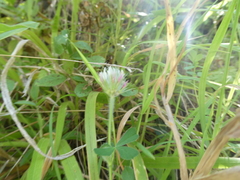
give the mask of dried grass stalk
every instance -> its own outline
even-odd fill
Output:
[[[229,140],[231,138],[236,138],[240,137],[240,113],[238,112],[235,118],[228,123],[220,132],[214,139],[210,144],[203,156],[192,176],[190,180],[196,180],[203,177],[208,175],[211,171],[211,170],[217,159],[222,149]],[[239,174],[239,166],[237,171],[236,169],[235,169],[227,171],[226,170],[220,173],[220,175],[212,176],[214,177],[218,177],[223,176],[222,173],[226,173],[233,172]],[[238,179],[240,179],[240,177],[238,174]],[[225,179],[230,179],[228,178],[230,177],[226,176],[227,178]]]

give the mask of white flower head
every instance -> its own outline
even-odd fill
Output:
[[[118,68],[110,67],[108,68],[104,68],[103,72],[100,72],[99,75],[101,83],[102,89],[103,87],[104,92],[110,96],[117,96],[126,91],[126,86],[127,88],[128,81],[125,80],[125,75],[123,71],[124,70],[119,70]]]

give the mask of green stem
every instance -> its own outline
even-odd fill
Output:
[[[113,118],[114,108],[115,98],[114,96],[110,96],[109,101],[109,107],[108,122],[108,144],[111,145],[111,140],[112,130],[113,126],[112,125],[114,120]]]
[[[114,147],[116,144],[116,139],[115,126],[114,122],[112,122],[112,131],[113,135]]]
[[[108,122],[108,143],[111,147],[111,139],[112,131],[115,132],[114,127],[114,120],[113,116],[114,110],[115,97],[114,96],[110,96],[109,101],[109,107]],[[114,167],[112,167],[114,159],[114,158],[114,154],[110,156],[113,156],[111,159],[110,157],[110,160],[108,164],[109,172],[109,179],[112,179],[112,168]],[[114,137],[115,139],[115,134]]]

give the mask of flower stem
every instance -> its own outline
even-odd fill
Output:
[[[115,132],[114,125],[114,120],[113,116],[114,110],[115,97],[114,96],[110,96],[109,101],[109,107],[108,122],[108,143],[111,147],[111,142],[112,132]],[[108,163],[109,175],[109,179],[112,179],[112,168],[114,167],[112,167],[114,159],[114,154],[111,156],[113,156]],[[115,139],[115,136],[114,134],[114,138]],[[114,140],[114,142],[116,141]]]
[[[112,130],[113,132],[112,128],[115,126],[112,125],[114,120],[113,118],[114,108],[115,98],[114,96],[110,96],[109,101],[109,107],[108,122],[108,144],[111,145],[111,140]]]

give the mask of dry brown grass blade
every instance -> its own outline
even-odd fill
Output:
[[[167,36],[168,50],[167,56],[166,65],[161,76],[157,79],[154,88],[155,95],[160,86],[163,104],[167,114],[167,119],[162,115],[160,108],[156,95],[154,100],[156,107],[156,112],[164,121],[166,125],[170,127],[174,135],[174,138],[176,142],[179,156],[180,166],[180,173],[181,179],[187,180],[188,178],[187,168],[185,154],[182,145],[179,133],[176,125],[174,119],[171,109],[168,103],[172,97],[175,87],[176,83],[177,67],[178,63],[179,63],[185,48],[185,45],[177,59],[177,54],[176,50],[177,40],[182,32],[187,23],[193,15],[196,9],[200,2],[200,0],[197,0],[194,5],[190,12],[188,13],[188,17],[185,18],[180,27],[176,35],[174,31],[174,23],[170,5],[169,0],[164,0],[165,7],[166,11]],[[167,94],[165,92],[167,86]]]
[[[174,28],[174,23],[171,10],[170,4],[168,0],[164,0],[166,12],[167,19],[166,17],[167,31],[167,37],[168,49],[166,65],[164,69],[163,74],[165,74],[169,72],[171,72],[168,77],[168,82],[167,99],[166,97],[167,103],[171,98],[175,87],[176,81],[176,76],[177,72],[176,67],[177,60],[176,49],[176,42]]]
[[[178,62],[179,64],[180,58],[178,61],[177,57],[176,48],[177,42],[184,28],[193,16],[194,13],[200,2],[200,0],[197,0],[181,24],[176,35],[175,36],[174,27],[174,23],[171,11],[169,0],[164,0],[167,18],[166,20],[167,28],[167,35],[168,51],[166,64],[163,74],[166,75],[166,73],[170,72],[166,80],[168,84],[167,86],[168,88],[167,92],[167,96],[166,100],[167,102],[171,99],[173,92],[175,88],[176,83],[177,67]],[[180,54],[179,59],[181,56]],[[184,51],[184,46],[183,49]]]
[[[178,156],[179,154],[180,170],[180,176],[182,180],[188,180],[188,176],[187,167],[186,159],[184,151],[181,140],[180,135],[179,133],[176,125],[174,119],[171,109],[165,98],[166,97],[162,97],[164,106],[167,114],[169,123],[168,123],[173,133],[174,138],[177,146]]]
[[[176,80],[177,69],[176,69],[178,61],[177,62],[176,46],[176,42],[174,28],[174,23],[171,10],[170,4],[168,0],[164,0],[166,12],[167,20],[166,18],[167,30],[168,54],[167,55],[166,65],[161,76],[158,79],[156,83],[154,88],[156,93],[156,91],[160,84],[161,89],[162,99],[167,115],[168,119],[169,120],[164,120],[166,124],[170,127],[173,133],[175,141],[176,141],[180,164],[180,173],[181,179],[188,180],[188,176],[187,169],[185,154],[182,146],[180,136],[178,130],[174,121],[173,115],[171,111],[170,107],[168,103],[172,96],[173,92],[175,88]],[[157,108],[156,112],[160,117],[163,116],[160,110],[160,107],[156,95],[154,100]],[[168,88],[166,93],[165,94],[165,90],[166,86]]]
[[[116,138],[118,143],[119,139],[120,140],[123,129],[130,116],[136,109],[140,107],[141,106],[138,106],[134,107],[127,111],[120,122],[118,127],[117,134],[117,138]]]
[[[162,100],[163,100],[164,107],[166,111],[168,119],[163,115],[162,111],[158,102],[157,96],[155,95],[154,99],[155,105],[154,109],[155,109],[157,114],[165,123],[172,131],[177,145],[177,148],[179,156],[180,168],[180,173],[181,179],[188,180],[188,177],[187,168],[185,155],[181,142],[180,136],[178,132],[178,130],[174,121],[173,115],[171,111],[171,109],[167,101],[166,100],[164,93],[164,87],[163,89],[161,85]],[[160,76],[157,80],[155,85],[154,86],[154,90],[155,94],[156,94],[158,87],[159,89],[160,84],[164,82],[163,76]]]
[[[197,180],[239,180],[240,178],[240,166],[236,166],[225,170],[220,171],[216,173],[212,174],[211,175],[200,178],[194,179]]]
[[[44,163],[42,167],[43,167],[42,170],[41,175],[41,179],[45,179],[44,178],[49,169],[51,165],[53,160],[48,158],[45,158]],[[52,152],[51,148],[50,148],[47,154],[47,155],[51,157],[52,156]]]
[[[239,132],[240,126],[240,113],[238,112],[235,118],[228,123],[219,133],[210,144],[203,156],[197,167],[194,172],[191,178],[191,180],[195,180],[201,177],[205,176],[209,174],[219,155],[222,149],[229,140],[231,138],[239,138],[240,136],[240,130]]]

